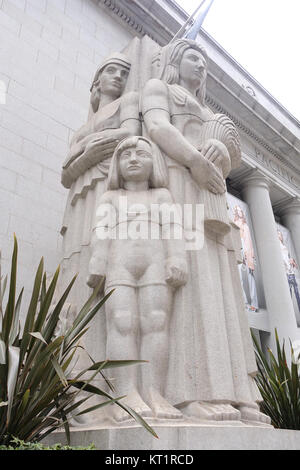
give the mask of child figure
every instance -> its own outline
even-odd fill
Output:
[[[105,290],[116,289],[105,304],[107,327],[107,357],[112,360],[121,359],[139,359],[148,360],[150,364],[115,369],[116,386],[120,389],[120,394],[126,394],[125,403],[143,416],[152,416],[160,418],[182,418],[181,412],[169,404],[163,397],[168,368],[169,350],[169,324],[174,290],[185,284],[187,275],[183,236],[178,236],[178,229],[183,229],[170,193],[167,188],[168,178],[166,165],[157,146],[144,137],[129,137],[120,142],[113,155],[108,178],[108,189],[101,198],[97,210],[97,221],[92,238],[92,254],[89,266],[88,286],[93,287],[105,276]],[[129,418],[121,408],[116,406],[114,417],[118,422]],[[167,220],[166,214],[173,215],[173,222]],[[141,378],[137,375],[141,370]]]

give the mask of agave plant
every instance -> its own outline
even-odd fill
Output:
[[[19,320],[23,290],[16,296],[17,261],[18,247],[15,236],[8,293],[5,309],[3,305],[7,281],[7,276],[2,280],[0,272],[0,444],[8,445],[13,436],[22,440],[38,442],[63,424],[69,441],[70,441],[68,417],[78,409],[93,394],[103,397],[103,402],[95,406],[82,410],[79,414],[87,413],[103,406],[114,403],[121,407],[150,432],[157,437],[151,427],[133,410],[119,401],[122,397],[115,398],[109,393],[96,387],[91,382],[97,373],[103,375],[103,371],[108,368],[133,365],[144,361],[111,361],[91,362],[91,366],[71,377],[72,365],[79,341],[87,330],[87,326],[113,291],[99,300],[100,284],[83,306],[73,322],[63,335],[55,335],[59,319],[69,293],[75,281],[76,275],[72,280],[58,302],[52,305],[59,274],[58,267],[48,288],[42,258],[36,273],[31,297],[22,333]],[[88,371],[92,375],[88,380],[83,378]],[[82,398],[82,390],[89,393]],[[106,378],[109,387],[113,389],[110,383]]]
[[[295,352],[290,341],[290,365],[288,365],[285,349],[285,341],[281,347],[277,331],[275,331],[277,359],[270,349],[268,349],[268,357],[263,353],[254,335],[252,336],[255,346],[255,350],[258,368],[258,373],[255,380],[263,399],[261,406],[261,411],[270,416],[273,426],[277,428],[299,430],[300,428],[300,386],[298,368],[298,358],[295,357]]]

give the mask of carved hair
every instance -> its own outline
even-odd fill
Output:
[[[179,71],[180,65],[184,52],[189,49],[193,49],[201,53],[205,61],[205,73],[200,87],[197,91],[196,95],[202,105],[205,105],[206,88],[207,64],[207,54],[204,48],[197,43],[196,41],[187,39],[180,39],[162,48],[160,52],[154,56],[152,63],[154,67],[159,67],[159,78],[169,84],[179,84]]]
[[[108,181],[107,190],[114,190],[124,188],[124,182],[120,174],[119,165],[119,159],[123,151],[129,148],[137,146],[139,141],[145,142],[149,145],[153,163],[152,173],[149,180],[149,188],[159,188],[168,187],[168,170],[164,159],[157,145],[144,137],[138,136],[134,136],[123,139],[118,145],[114,152],[112,159],[108,176]]]

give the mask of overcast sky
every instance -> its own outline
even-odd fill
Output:
[[[203,28],[270,93],[293,115],[300,121],[300,15],[300,0],[215,0],[203,24]],[[196,7],[200,4],[200,0],[176,0],[188,13],[192,14]]]

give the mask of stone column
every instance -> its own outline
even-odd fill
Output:
[[[279,213],[281,217],[282,225],[286,226],[290,230],[293,243],[295,248],[297,260],[298,264],[300,264],[300,199],[294,198],[285,203],[285,205],[280,208]]]
[[[290,294],[279,241],[271,202],[269,194],[269,183],[268,178],[256,171],[243,181],[243,195],[244,199],[248,204],[251,215],[258,254],[260,262],[266,305],[268,311],[271,335],[270,341],[270,345],[273,351],[275,350],[274,345],[274,328],[278,329],[279,337],[293,340],[297,338],[297,325],[293,305]]]

